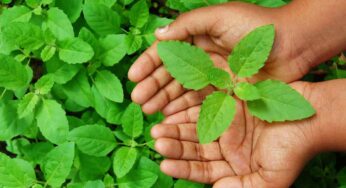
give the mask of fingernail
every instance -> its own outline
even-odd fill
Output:
[[[165,25],[167,26],[157,28],[156,33],[161,34],[166,33],[168,31],[169,27],[169,25]]]

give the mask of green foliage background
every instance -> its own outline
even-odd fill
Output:
[[[205,187],[205,185],[173,179],[160,172],[158,164],[163,158],[153,150],[153,141],[149,134],[151,127],[162,120],[163,116],[159,114],[147,116],[142,113],[139,106],[130,102],[130,93],[134,86],[126,77],[128,69],[141,52],[155,40],[153,33],[156,28],[170,23],[179,13],[204,6],[225,2],[229,0],[170,0],[164,1],[134,0],[0,0],[0,148],[0,187],[125,187],[151,187],[166,188]],[[346,187],[345,154],[329,153],[316,157],[304,170],[294,187]],[[303,79],[311,81],[319,81],[327,79],[346,78],[344,55],[333,59],[317,68]],[[281,6],[289,2],[281,0],[242,0],[248,2],[269,7]]]

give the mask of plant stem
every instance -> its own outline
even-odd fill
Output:
[[[31,60],[31,58],[30,56],[26,64],[27,65],[29,65]]]
[[[125,32],[127,34],[130,32],[128,31],[123,28],[120,29]]]
[[[38,180],[36,180],[36,183],[44,185],[45,183],[46,185],[46,182]]]
[[[8,89],[4,89],[1,94],[0,97],[0,99],[1,101],[4,96],[7,90]]]
[[[144,143],[136,145],[136,147],[139,146],[139,147],[143,146],[147,146],[148,144],[148,142]]]

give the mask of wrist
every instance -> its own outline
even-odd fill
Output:
[[[303,64],[308,64],[310,68],[319,64],[331,58],[346,49],[346,22],[344,18],[345,15],[343,10],[346,5],[346,1],[332,0],[311,1],[309,0],[297,0],[288,5],[278,9],[280,13],[277,17],[281,25],[280,26],[286,34],[285,38],[287,39],[286,43],[289,48],[286,55],[287,58],[292,61],[297,61]]]
[[[317,153],[331,151],[346,151],[346,102],[343,97],[346,96],[346,89],[344,86],[346,83],[345,79],[341,80],[336,80],[313,84],[312,85],[310,100],[317,112],[315,116],[310,120],[311,124],[308,131],[311,136],[311,147],[314,153]]]

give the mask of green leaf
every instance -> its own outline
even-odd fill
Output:
[[[236,103],[234,99],[230,96],[224,93],[220,92],[215,92],[210,95],[204,100],[202,105],[201,110],[197,124],[197,131],[199,140],[201,144],[206,144],[211,142],[217,139],[231,124],[234,118],[236,111]]]
[[[116,103],[109,100],[102,96],[98,90],[93,85],[92,90],[92,91],[94,98],[93,97],[94,103],[94,107],[96,111],[101,117],[105,118],[108,123],[115,124],[121,124],[121,117],[123,113],[121,112],[127,107],[122,104]]]
[[[113,187],[115,183],[114,184],[114,179],[111,175],[107,174],[105,175],[107,176],[105,176],[103,181],[106,187],[109,188]]]
[[[208,55],[202,49],[192,46],[188,43],[175,41],[169,41],[167,42],[160,42],[157,47],[158,53],[169,73],[179,82],[186,88],[191,89],[197,90],[201,89],[205,87],[209,84],[209,72],[212,67],[213,69],[213,63]]]
[[[187,1],[181,0],[167,0],[167,6],[173,9],[178,10],[182,12],[185,12],[190,10],[199,8],[214,5],[228,2],[230,0],[191,0]]]
[[[234,48],[231,55],[228,58],[228,62],[231,69],[237,76],[243,78],[252,76],[258,72],[265,64],[270,54],[274,41],[275,33],[275,29],[273,25],[262,26],[257,28],[244,37]]]
[[[212,68],[214,69],[211,69],[208,76],[209,76],[210,83],[216,87],[220,89],[231,88],[233,84],[232,85],[230,74],[227,72],[221,69],[217,68]]]
[[[16,101],[1,101],[0,104],[0,123],[1,121],[0,128],[0,140],[3,141],[12,139],[14,137],[24,133],[26,131],[32,126],[34,117],[33,118],[33,114],[30,114],[24,118],[19,118],[17,115],[18,102]]]
[[[21,159],[12,159],[4,154],[0,152],[0,187],[13,188],[25,188],[30,187],[35,183],[36,179],[34,169],[28,162]]]
[[[32,15],[31,10],[24,6],[14,6],[14,7],[7,9],[5,9],[2,13],[0,17],[0,28],[1,28],[8,25],[9,24],[15,22],[28,22],[31,18]]]
[[[33,13],[36,17],[37,14],[37,16],[41,16],[43,13],[43,11],[42,6],[40,6],[36,7],[33,11]]]
[[[129,54],[132,54],[139,50],[142,46],[143,40],[141,36],[135,35],[134,35],[130,33],[130,34],[127,35],[125,41],[126,46],[127,50],[128,55]]]
[[[260,5],[266,7],[274,8],[275,7],[280,7],[287,4],[287,3],[281,0],[256,0],[255,3],[255,4]]]
[[[52,32],[49,28],[45,28],[47,29],[44,29],[43,33],[44,41],[46,42],[47,46],[50,46],[55,47],[56,45],[56,40],[57,40],[53,33]]]
[[[18,48],[23,48],[30,51],[36,50],[40,48],[44,43],[43,34],[41,30],[38,26],[28,23],[16,22],[10,24],[3,28],[2,33],[2,35],[4,42],[8,45],[16,46]]]
[[[261,97],[260,93],[255,86],[246,82],[241,82],[237,84],[234,90],[234,92],[238,98],[239,97],[242,100],[247,101],[251,101],[256,100],[261,98]]]
[[[38,7],[39,6],[40,6],[42,0],[25,0],[25,2],[29,7],[34,9]]]
[[[94,52],[91,46],[87,43],[80,39],[76,38],[70,38],[59,43],[59,58],[64,61],[70,64],[78,64],[85,63],[92,59],[93,55],[94,57]]]
[[[53,58],[49,60],[49,61],[45,63],[47,70],[47,72],[53,75],[54,79],[55,82],[59,84],[64,84],[73,79],[74,76],[78,73],[81,68],[81,65],[75,64],[67,64],[61,61],[57,56],[53,56]]]
[[[109,35],[104,38],[100,39],[101,50],[100,57],[99,57],[104,66],[112,66],[118,63],[126,54],[125,37],[126,36],[121,34],[119,35]]]
[[[6,149],[7,151],[20,156],[22,155],[22,151],[23,147],[29,144],[30,144],[29,140],[28,140],[25,138],[14,138],[11,140],[7,140],[6,142],[6,146],[7,144]]]
[[[185,1],[181,0],[180,2],[182,2],[184,6],[185,7],[189,9],[190,10],[202,7],[209,6],[217,4],[224,3],[228,2],[228,0],[193,0]]]
[[[123,4],[123,5],[127,5],[131,4],[134,0],[120,0],[119,2]]]
[[[51,74],[47,74],[43,76],[35,83],[35,86],[36,92],[42,95],[48,94],[51,90],[54,84],[54,76]]]
[[[80,112],[87,109],[85,108],[87,107],[83,107],[74,102],[75,101],[69,98],[65,101],[64,105],[64,109],[65,107],[66,111],[75,112],[75,113]]]
[[[89,155],[98,157],[105,156],[113,150],[116,146],[116,141],[112,132],[110,129],[101,125],[86,125],[74,129],[69,133],[68,139],[75,142],[80,151],[84,153]]]
[[[2,32],[0,32],[0,53],[6,55],[10,55],[12,51],[13,51],[19,48],[14,44],[14,43],[5,39]],[[23,56],[23,54],[18,54],[21,55]]]
[[[93,95],[91,91],[91,87],[89,83],[88,78],[85,71],[83,70],[82,70],[70,81],[63,86],[63,90],[67,97],[77,104],[81,106],[86,108],[92,106],[93,106]]]
[[[147,22],[149,17],[149,10],[148,6],[146,2],[146,0],[141,0],[139,1],[131,7],[129,14],[130,23],[138,28],[140,28],[144,26]]]
[[[54,0],[41,0],[43,5],[48,5],[52,4]]]
[[[64,40],[69,39],[74,37],[74,31],[71,23],[69,19],[65,13],[61,10],[57,8],[50,8],[47,13],[47,26],[56,38],[60,40]]]
[[[31,80],[33,75],[31,68],[29,66],[25,66],[13,59],[12,57],[0,54],[0,87],[3,87],[10,90],[14,90],[23,88],[27,86]]]
[[[152,123],[150,125],[145,127],[144,130],[144,134],[143,132],[144,139],[147,144],[148,147],[154,150],[155,150],[155,141],[152,137],[151,135],[151,131],[152,127],[159,123],[163,121],[164,120],[158,121],[154,121],[152,122],[148,120],[148,121]]]
[[[149,171],[158,175],[158,178],[156,182],[152,187],[152,188],[171,187],[172,187],[173,183],[173,178],[161,172],[160,167],[157,163],[153,161],[146,157],[144,157],[142,156],[139,161],[137,167],[139,169],[145,170]]]
[[[88,29],[84,27],[80,30],[78,37],[79,38],[88,43],[93,49],[95,53],[94,59],[95,57],[99,57],[100,54],[103,49],[102,50],[100,44],[98,40],[92,32]],[[118,45],[120,44],[115,44]],[[112,45],[114,45],[113,43]]]
[[[179,181],[178,179],[174,185],[174,188],[204,188],[205,186],[203,184],[189,181],[181,179],[179,179]]]
[[[7,4],[9,4],[13,1],[11,0],[1,0],[2,3]]]
[[[41,105],[40,105],[36,116],[37,120],[37,124],[44,137],[46,138],[53,143],[58,144],[65,142],[68,134],[69,128],[68,122],[65,111],[64,110],[59,103],[58,103],[54,100],[43,100]]]
[[[261,99],[247,102],[248,107],[251,114],[263,120],[270,122],[276,121],[297,120],[304,119],[309,117],[315,114],[315,110],[307,100],[301,95],[296,91],[289,86],[284,83],[280,81],[272,80],[267,80],[260,82],[256,83],[255,86],[260,93]]]
[[[182,0],[167,0],[166,5],[168,7],[172,9],[177,10],[181,12],[185,12],[188,11],[187,6],[186,8]]]
[[[87,181],[86,184],[82,187],[85,188],[105,188],[105,187],[104,183],[100,180],[95,180],[93,181]]]
[[[29,93],[25,95],[22,100],[21,99],[18,105],[17,111],[19,118],[22,118],[32,113],[33,113],[34,109],[39,101],[39,97],[35,94],[33,93]]]
[[[83,10],[84,16],[89,26],[98,34],[102,36],[105,36],[109,34],[115,34],[119,33],[120,29],[120,20],[119,16],[116,12],[111,10],[110,8],[103,4],[97,3],[91,3],[91,2],[85,4]]]
[[[28,145],[25,145],[21,150],[21,151],[23,154],[25,160],[30,161],[36,165],[37,164],[41,164],[43,161],[47,153],[48,153],[54,148],[53,144],[52,144],[48,142],[39,142],[37,143],[32,143]]]
[[[91,180],[96,179],[101,179],[108,170],[110,169],[111,165],[111,160],[107,157],[96,157],[84,154],[80,152],[78,154],[79,163],[80,163],[79,169],[79,173],[78,174],[80,179],[83,181]]]
[[[70,1],[62,0],[55,0],[55,5],[66,13],[71,22],[74,23],[79,18],[82,11],[83,5],[83,0],[68,0]]]
[[[122,124],[125,134],[132,137],[133,138],[137,137],[142,133],[143,129],[143,115],[141,109],[141,108],[138,104],[132,103],[127,107],[127,108],[122,118]]]
[[[115,155],[113,163],[113,168],[114,172],[118,178],[120,178],[126,175],[131,170],[135,163],[137,158],[137,150],[134,148],[124,147],[120,147],[115,153]]]
[[[158,177],[157,175],[151,172],[143,170],[133,170],[125,176],[121,178],[118,178],[117,181],[119,185],[119,188],[139,188],[137,187],[146,188],[150,188],[156,181]]]
[[[123,102],[124,96],[121,82],[120,81],[114,74],[109,71],[105,70],[101,71],[100,71],[96,74],[95,81],[95,85],[98,90],[103,96],[112,101],[120,103]]]
[[[53,187],[60,187],[66,180],[71,170],[75,153],[75,148],[73,143],[65,143],[56,147],[49,152],[46,156],[44,160],[43,164],[41,164],[41,169],[44,173],[44,176],[46,180],[46,184],[47,184]]]
[[[115,4],[117,0],[85,0],[85,4],[90,3],[97,3],[105,5],[110,8]]]
[[[57,50],[55,46],[47,46],[41,51],[41,55],[42,61],[46,62],[51,59],[54,55],[56,51]]]
[[[40,184],[36,184],[31,187],[32,188],[42,188],[44,187]]]
[[[135,144],[135,145],[138,143],[133,140],[132,139],[132,138],[125,134],[122,130],[118,129],[119,130],[114,131],[114,136],[115,134],[116,138],[129,145]]]

